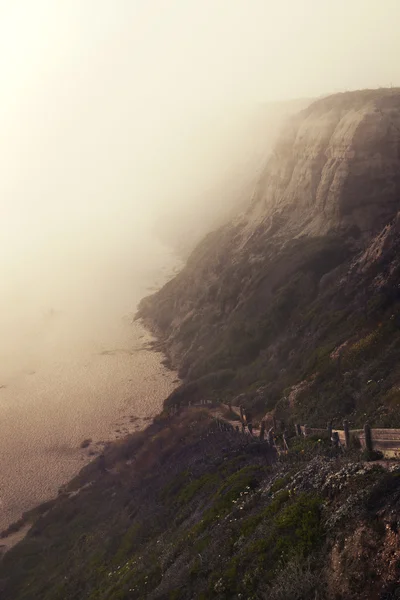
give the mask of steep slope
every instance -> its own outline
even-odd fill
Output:
[[[400,206],[400,90],[390,89],[339,94],[319,100],[293,118],[283,132],[260,180],[249,209],[229,225],[206,237],[191,255],[184,270],[156,294],[142,302],[138,313],[159,336],[172,363],[178,367],[185,382],[169,401],[180,402],[206,394],[233,397],[240,392],[246,393],[245,401],[262,413],[276,407],[287,416],[319,420],[350,415],[356,422],[367,415],[377,421],[389,413],[388,420],[399,419],[392,406],[384,408],[384,397],[397,395],[397,326],[398,228],[396,216]],[[379,342],[383,359],[366,360],[362,352],[354,358],[356,344],[375,344]],[[291,387],[300,383],[307,392],[307,401],[295,403]],[[337,365],[339,355],[353,366],[344,370]]]
[[[186,381],[167,401],[176,404],[207,396],[225,396],[252,407],[261,417],[267,410],[286,420],[325,424],[326,419],[349,415],[352,422],[400,425],[400,287],[399,136],[400,91],[394,89],[345,94],[324,99],[297,116],[283,135],[246,213],[199,244],[181,274],[141,305],[140,314],[160,336],[160,347],[166,350]],[[25,517],[12,531],[33,522],[27,538],[0,559],[0,594],[6,600],[116,600],[141,599],[168,600],[251,598],[255,600],[330,600],[393,599],[399,596],[400,564],[400,474],[398,464],[370,466],[353,440],[347,452],[332,447],[329,436],[298,438],[289,427],[288,452],[277,435],[279,454],[269,444],[240,433],[215,418],[211,408],[190,407],[172,415],[166,410],[147,430],[107,446],[104,457],[91,463],[53,500]]]
[[[389,472],[380,467],[357,462],[357,451],[338,456],[327,439],[290,439],[290,452],[276,461],[276,453],[268,445],[231,430],[221,429],[208,411],[191,408],[172,418],[159,419],[145,431],[113,444],[106,451],[103,467],[96,460],[64,489],[57,499],[40,508],[26,539],[0,559],[0,591],[2,600],[161,600],[227,600],[244,598],[258,600],[362,600],[386,600],[398,597],[400,569],[398,558],[400,550],[399,523],[400,471],[395,464]]]
[[[270,220],[285,223],[284,234],[323,235],[333,229],[350,227],[362,233],[378,230],[394,212],[400,189],[399,156],[400,125],[399,94],[397,90],[378,90],[335,95],[315,102],[293,119],[281,137],[259,185],[252,207],[247,216],[252,228],[260,219],[268,226]]]

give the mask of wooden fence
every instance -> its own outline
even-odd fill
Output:
[[[328,434],[332,440],[345,448],[349,447],[352,437],[357,437],[363,449],[381,451],[386,458],[400,458],[400,429],[384,428],[372,428],[366,423],[363,429],[350,429],[347,421],[343,421],[343,429],[337,429],[333,428],[331,423],[328,423],[326,428],[313,428],[306,425],[295,424],[295,432],[297,436],[324,435]],[[253,427],[251,423],[251,416],[242,406],[238,407],[208,400],[204,400],[193,403],[189,402],[189,406],[197,407],[204,406],[211,408],[211,406],[222,407],[224,410],[231,411],[237,415],[243,431],[247,430],[252,437],[257,437],[263,440],[272,439],[274,433],[282,433],[285,445],[287,432],[284,422],[277,423],[273,418],[273,427],[266,429],[266,422],[262,421],[259,428]],[[175,405],[168,408],[171,415],[176,414],[180,409],[180,405]],[[232,421],[221,416],[218,417],[228,422],[232,429],[238,428],[237,422]]]
[[[363,449],[367,449],[366,436],[365,430],[368,438],[368,429],[369,429],[372,443],[370,449],[381,451],[387,457],[400,457],[400,429],[382,428],[370,428],[367,423],[363,429],[349,429],[349,436],[354,436],[358,438]],[[329,429],[329,423],[327,429],[317,428],[311,428],[305,425],[299,427],[301,434],[305,436],[326,434]],[[332,428],[332,434],[337,433],[340,444],[344,447],[347,447],[345,429],[341,430]]]

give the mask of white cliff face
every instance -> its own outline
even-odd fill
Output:
[[[358,92],[336,95],[316,102],[293,118],[281,135],[274,152],[260,180],[250,208],[244,216],[246,236],[256,227],[262,224],[270,235],[278,234],[286,238],[301,235],[323,235],[332,230],[338,230],[351,227],[361,235],[374,232],[395,214],[400,202],[400,91],[395,89]]]

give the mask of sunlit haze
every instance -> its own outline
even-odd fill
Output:
[[[106,253],[117,244],[128,244],[166,203],[184,204],[188,188],[197,184],[196,174],[201,173],[201,159],[188,141],[196,142],[196,132],[210,115],[233,114],[247,106],[284,99],[315,96],[348,89],[383,86],[399,83],[400,41],[397,24],[400,8],[397,0],[297,1],[241,0],[201,1],[88,0],[84,1],[19,0],[1,3],[0,22],[1,161],[2,255],[19,264],[32,252],[60,251],[66,242],[80,262],[83,247]],[[220,156],[219,168],[226,168],[229,157]]]
[[[61,363],[63,393],[67,401],[84,403],[99,373],[108,373],[115,387],[97,385],[97,396],[110,389],[116,402],[118,376],[130,381],[132,365],[127,363],[125,375],[116,374],[114,362],[96,364],[88,386],[81,363],[104,351],[129,346],[131,322],[120,319],[135,312],[138,300],[170,275],[177,260],[162,231],[164,222],[173,236],[185,238],[185,218],[192,212],[195,221],[204,217],[208,227],[218,222],[218,203],[245,202],[255,175],[267,156],[276,123],[270,115],[270,126],[259,117],[268,104],[295,99],[310,99],[336,91],[400,84],[400,0],[106,0],[0,0],[0,204],[1,208],[0,267],[0,401],[4,430],[0,436],[24,436],[23,429],[13,431],[13,407],[50,402],[59,397]],[[66,444],[79,441],[91,416],[81,416]],[[39,412],[32,428],[35,432],[45,416]],[[68,431],[67,417],[53,428]]]

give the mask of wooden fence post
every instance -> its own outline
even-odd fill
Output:
[[[295,424],[295,430],[296,436],[301,437],[302,433],[301,431],[301,427],[300,424]]]
[[[304,428],[304,437],[307,437],[308,433],[309,435],[308,427],[305,423]]]
[[[265,432],[265,421],[261,421],[260,430],[259,438],[261,442],[262,441],[264,440]]]
[[[368,452],[372,452],[373,448],[373,444],[372,440],[371,429],[370,425],[367,422],[364,426],[365,443],[366,449]]]
[[[347,420],[344,420],[343,423],[344,432],[345,442],[345,448],[348,449],[349,449],[350,445],[350,435],[349,424]]]

